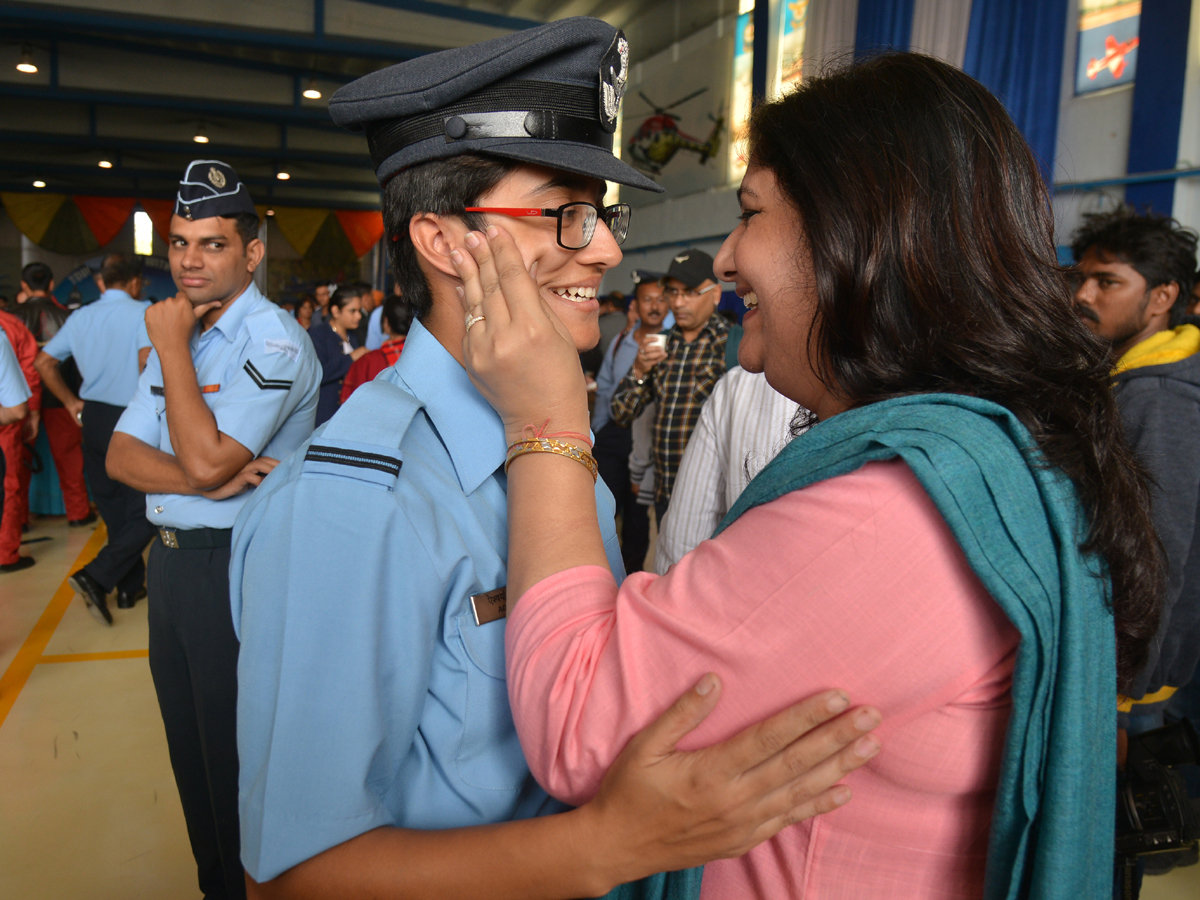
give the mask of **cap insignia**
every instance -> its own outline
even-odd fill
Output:
[[[628,43],[622,32],[618,31],[611,46],[601,61],[599,73],[600,79],[600,120],[603,128],[610,133],[615,131],[619,109],[628,78],[629,60],[629,50]]]
[[[674,257],[674,262],[681,264],[685,262],[690,258],[690,254],[685,253],[678,256]]]
[[[207,177],[210,183],[219,190],[225,187],[226,183],[226,177],[221,171],[214,167],[210,167]]]

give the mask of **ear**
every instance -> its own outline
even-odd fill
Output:
[[[457,273],[449,255],[452,250],[462,247],[467,230],[466,225],[455,216],[445,216],[429,213],[417,213],[410,221],[409,228],[410,238],[419,256],[428,267],[449,278],[457,279]]]
[[[1151,291],[1151,296],[1148,311],[1153,315],[1164,315],[1169,313],[1179,295],[1179,285],[1174,281],[1154,287]]]
[[[246,247],[246,254],[248,258],[247,269],[248,273],[253,273],[261,263],[265,255],[265,247],[261,240],[254,238]]]

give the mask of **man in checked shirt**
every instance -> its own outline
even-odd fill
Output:
[[[726,369],[726,348],[730,327],[722,317],[713,314],[721,296],[719,286],[713,275],[713,258],[698,249],[689,249],[675,256],[663,281],[665,294],[677,322],[667,335],[666,350],[649,343],[640,350],[632,368],[619,385],[612,400],[612,419],[619,425],[628,427],[649,401],[659,401],[653,427],[653,457],[656,475],[655,506],[657,521],[662,522],[686,445],[700,415],[701,408]]]

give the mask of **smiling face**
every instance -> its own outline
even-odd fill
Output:
[[[720,280],[733,282],[738,295],[745,300],[748,310],[743,320],[744,333],[739,346],[738,363],[749,372],[765,372],[767,380],[776,390],[825,419],[846,407],[836,399],[819,377],[809,357],[809,334],[813,325],[817,297],[811,257],[804,244],[804,231],[797,215],[778,188],[774,174],[765,168],[750,166],[738,193],[742,211],[741,222],[725,241],[713,264]]]
[[[600,340],[598,290],[605,271],[621,262],[622,254],[606,225],[601,220],[589,245],[581,250],[566,250],[557,243],[557,221],[551,217],[513,217],[495,214],[480,214],[488,224],[495,224],[510,232],[521,253],[527,270],[537,261],[536,280],[542,297],[570,332],[578,350],[591,350]],[[506,175],[491,191],[479,198],[476,205],[482,207],[556,208],[569,202],[585,201],[601,205],[605,186],[602,181],[540,167],[523,166]]]
[[[1079,261],[1077,267],[1080,283],[1076,293],[1076,308],[1084,324],[1094,333],[1112,344],[1114,353],[1119,358],[1125,351],[1146,338],[1168,327],[1171,309],[1178,292],[1178,286],[1173,283],[1148,289],[1146,279],[1129,264],[1121,262],[1114,255],[1098,253],[1095,248],[1089,248]]]
[[[171,218],[170,231],[169,262],[175,283],[194,306],[217,301],[224,303],[238,297],[250,283],[254,271],[262,258],[264,245],[256,239],[245,246],[237,232],[235,220],[231,218],[211,217],[192,221],[177,215]]]

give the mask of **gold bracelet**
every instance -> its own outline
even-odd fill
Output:
[[[595,459],[590,452],[577,446],[550,438],[517,441],[509,447],[504,469],[506,474],[514,459],[522,455],[535,452],[545,452],[554,453],[575,460],[587,468],[595,483],[598,478],[598,467]]]

